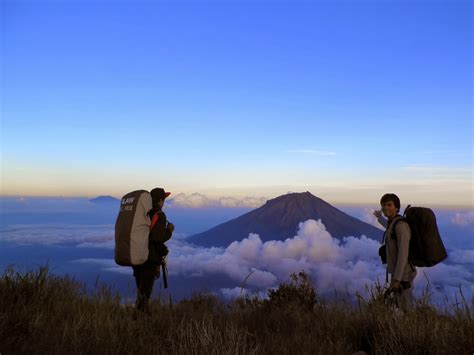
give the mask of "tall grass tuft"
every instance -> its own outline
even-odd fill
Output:
[[[34,271],[20,272],[9,266],[0,278],[0,354],[86,353],[117,354],[133,353],[200,354],[252,354],[261,353],[284,354],[349,354],[362,351],[368,354],[472,354],[474,350],[474,321],[469,306],[462,296],[450,315],[435,308],[425,299],[406,312],[395,311],[381,300],[382,287],[375,284],[367,300],[359,295],[357,304],[324,301],[318,295],[309,276],[303,272],[291,275],[289,282],[268,291],[268,298],[242,297],[230,303],[224,303],[212,294],[198,294],[174,304],[158,299],[151,302],[151,316],[136,312],[132,306],[122,304],[120,296],[109,287],[101,285],[94,294],[88,294],[84,285],[68,277],[60,277],[50,273],[48,267],[41,267]]]

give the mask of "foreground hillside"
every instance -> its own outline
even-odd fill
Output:
[[[224,304],[211,295],[198,295],[175,304],[162,300],[153,300],[152,315],[136,314],[133,307],[121,304],[120,297],[106,287],[101,287],[93,294],[87,294],[84,286],[69,278],[52,275],[45,266],[35,271],[24,273],[9,268],[0,278],[0,354],[39,353],[84,353],[123,354],[128,353],[243,354],[247,353],[318,354],[350,354],[362,350],[370,354],[471,354],[474,350],[474,321],[466,302],[462,302],[454,308],[451,316],[445,316],[424,301],[419,303],[416,308],[404,314],[394,312],[381,301],[379,292],[375,290],[370,300],[361,300],[356,308],[347,304],[333,304],[321,301],[306,274],[293,275],[290,282],[269,293],[267,300],[241,299],[231,304]]]

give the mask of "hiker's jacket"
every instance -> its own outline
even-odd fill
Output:
[[[402,218],[399,214],[389,222],[381,216],[378,218],[378,222],[386,228],[385,238],[387,257],[387,268],[393,279],[401,281],[408,281],[411,283],[416,275],[416,268],[409,263],[409,247],[411,236],[410,228],[407,222],[403,220],[394,223],[397,219]],[[392,229],[395,224],[395,230]]]
[[[149,212],[150,220],[153,219],[154,215],[158,213],[158,219],[154,227],[150,232],[149,237],[149,255],[148,260],[156,264],[160,264],[163,251],[165,248],[164,243],[170,239],[172,235],[171,230],[167,228],[167,221],[165,213],[162,211],[157,209],[153,209]]]

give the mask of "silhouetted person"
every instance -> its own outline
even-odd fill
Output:
[[[405,308],[412,305],[413,301],[412,297],[413,281],[417,273],[415,267],[409,262],[409,248],[411,236],[410,228],[408,224],[399,213],[400,209],[400,199],[394,193],[389,193],[382,196],[380,203],[383,211],[374,211],[374,215],[378,218],[378,222],[386,228],[384,236],[386,248],[387,272],[391,275],[391,279],[388,294],[393,294],[395,299],[396,305],[400,308]],[[382,212],[387,218],[382,218]]]
[[[152,209],[148,213],[151,221],[157,220],[150,232],[149,237],[149,255],[147,261],[141,265],[133,266],[133,274],[136,280],[137,292],[136,308],[149,314],[149,301],[153,288],[154,280],[160,276],[160,267],[164,258],[167,254],[168,250],[164,243],[170,239],[174,230],[174,225],[167,222],[166,215],[162,210],[165,199],[171,194],[162,188],[156,188],[150,191],[152,199]]]

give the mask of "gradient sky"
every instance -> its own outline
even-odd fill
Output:
[[[405,200],[439,204],[473,206],[473,6],[471,0],[417,1],[18,1],[2,1],[2,110],[1,129],[2,195],[46,195],[89,196],[106,193],[119,196],[132,189],[162,185],[171,191],[215,195],[274,195],[292,190],[308,190],[331,201],[348,202],[376,201],[386,191],[398,192]]]

